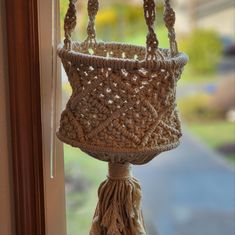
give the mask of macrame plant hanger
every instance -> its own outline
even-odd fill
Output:
[[[58,47],[58,51],[72,88],[72,94],[61,116],[60,128],[57,135],[60,140],[72,146],[77,147],[91,156],[98,159],[109,163],[109,173],[106,180],[101,185],[98,192],[99,199],[93,220],[90,235],[146,235],[141,208],[141,189],[139,183],[131,174],[131,164],[145,164],[164,151],[170,150],[178,146],[181,135],[180,123],[175,103],[176,93],[176,84],[188,59],[186,55],[178,52],[174,29],[175,19],[175,14],[170,5],[169,0],[165,0],[164,19],[168,32],[170,49],[159,49],[157,36],[154,31],[155,13],[155,0],[144,0],[143,8],[148,31],[146,43],[146,47],[117,43],[98,42],[96,39],[95,20],[99,7],[98,0],[88,0],[88,11],[89,21],[87,29],[87,37],[84,42],[72,42],[71,35],[76,25],[76,17],[75,0],[70,0],[64,23],[65,37],[64,44]]]

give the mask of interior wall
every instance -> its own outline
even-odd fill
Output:
[[[0,235],[12,235],[14,228],[12,221],[11,190],[11,186],[10,167],[9,167],[11,151],[10,142],[10,134],[8,101],[9,101],[8,97],[7,64],[7,54],[6,50],[7,46],[6,38],[5,9],[4,1],[1,0],[0,3],[0,209]]]

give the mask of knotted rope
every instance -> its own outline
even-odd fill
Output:
[[[76,0],[69,0],[69,6],[65,16],[64,23],[64,29],[65,35],[64,44],[66,48],[66,49],[70,50],[71,48],[71,36],[73,31],[76,26],[76,19],[77,21],[76,12],[76,8],[75,6]]]
[[[176,40],[176,36],[174,27],[176,18],[175,15],[175,13],[170,4],[170,0],[165,0],[164,20],[166,28],[168,29],[168,36],[170,44],[171,56],[174,56],[178,54],[178,48]]]
[[[148,28],[148,33],[146,37],[146,60],[153,60],[157,58],[157,55],[159,55],[161,59],[164,59],[161,52],[158,49],[159,42],[158,41],[157,36],[154,30],[154,25],[156,17],[156,9],[154,0],[143,0],[143,4],[145,20]],[[170,41],[171,54],[175,56],[178,52],[177,44],[175,38],[175,32],[174,28],[175,20],[175,13],[171,7],[170,0],[165,0],[165,5],[164,18],[165,24],[168,30],[169,41]],[[65,37],[64,43],[67,50],[71,50],[71,35],[76,25],[76,11],[75,4],[77,0],[69,0],[69,7],[65,17],[64,23]],[[88,44],[94,42],[96,43],[95,19],[99,9],[99,0],[88,0],[88,6],[87,8],[88,12],[89,20],[87,28],[87,33],[88,35],[84,43]]]
[[[116,163],[114,164],[115,163],[111,164],[113,163],[109,164],[109,173],[108,178],[112,180],[124,180],[132,177],[131,172],[131,165],[129,164],[120,164]]]
[[[138,181],[131,176],[131,168],[129,163],[123,164],[109,163],[109,172],[108,179],[102,183],[100,187],[98,192],[99,200],[94,217],[91,230],[89,235],[146,235],[140,203],[141,201],[141,189]]]
[[[96,38],[95,23],[95,18],[98,12],[99,7],[99,3],[98,0],[88,0],[88,5],[87,9],[88,9],[89,22],[87,28],[87,34],[88,36],[86,40],[88,42],[92,42],[92,41],[96,42]]]

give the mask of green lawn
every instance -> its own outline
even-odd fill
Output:
[[[205,84],[212,83],[214,82],[216,78],[215,74],[211,73],[212,74],[195,74],[192,70],[190,66],[190,61],[189,59],[188,65],[186,65],[182,74],[182,76],[178,83],[180,86],[183,85],[189,85],[196,84],[194,85],[201,84]]]
[[[141,45],[145,46],[146,42],[146,34],[148,34],[144,31],[139,31],[136,34],[126,38],[124,41],[127,43],[128,43],[136,45]],[[159,43],[159,47],[162,48],[169,48],[168,35],[166,28],[162,26],[160,26],[160,27],[156,29],[156,32]]]
[[[97,195],[97,191],[100,184],[106,178],[107,168],[107,164],[103,162],[94,159],[88,156],[82,152],[78,149],[73,148],[67,145],[64,145],[65,165],[65,169],[66,177],[72,177],[76,180],[82,180],[88,184],[86,190],[78,192],[76,191],[72,192],[68,192],[66,196],[67,212],[67,235],[88,235],[93,215],[96,205],[98,199]]]
[[[188,126],[191,131],[197,136],[203,140],[207,145],[213,148],[216,148],[225,144],[230,143],[235,143],[235,124],[223,121],[219,121],[221,122],[201,123],[197,123],[189,124]],[[228,159],[230,159],[235,162],[235,153],[227,155]]]

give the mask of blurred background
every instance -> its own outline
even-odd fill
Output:
[[[140,180],[143,190],[143,205],[148,235],[235,235],[235,229],[235,1],[231,0],[172,0],[177,16],[176,31],[180,50],[186,52],[190,58],[190,62],[186,67],[182,77],[178,84],[178,105],[183,123],[184,134],[181,146],[175,150],[162,154],[146,166],[133,167],[134,175]],[[64,145],[65,163],[67,219],[68,235],[88,235],[90,226],[97,201],[97,190],[101,182],[105,179],[107,171],[107,164],[93,159],[87,156],[79,150]],[[97,37],[105,41],[118,41],[141,45],[145,45],[146,28],[142,8],[142,0],[114,0],[110,1],[100,0],[100,9],[96,21]],[[74,36],[74,40],[83,40],[86,36],[87,13],[86,8],[87,1],[81,1],[77,4],[78,14],[78,24]],[[167,36],[163,21],[163,1],[157,1],[157,15],[156,30],[161,47],[165,48],[169,47]],[[65,105],[71,93],[71,90],[64,72],[62,76],[63,88],[63,104]],[[63,21],[67,8],[68,0],[61,0],[61,32],[63,32]]]

